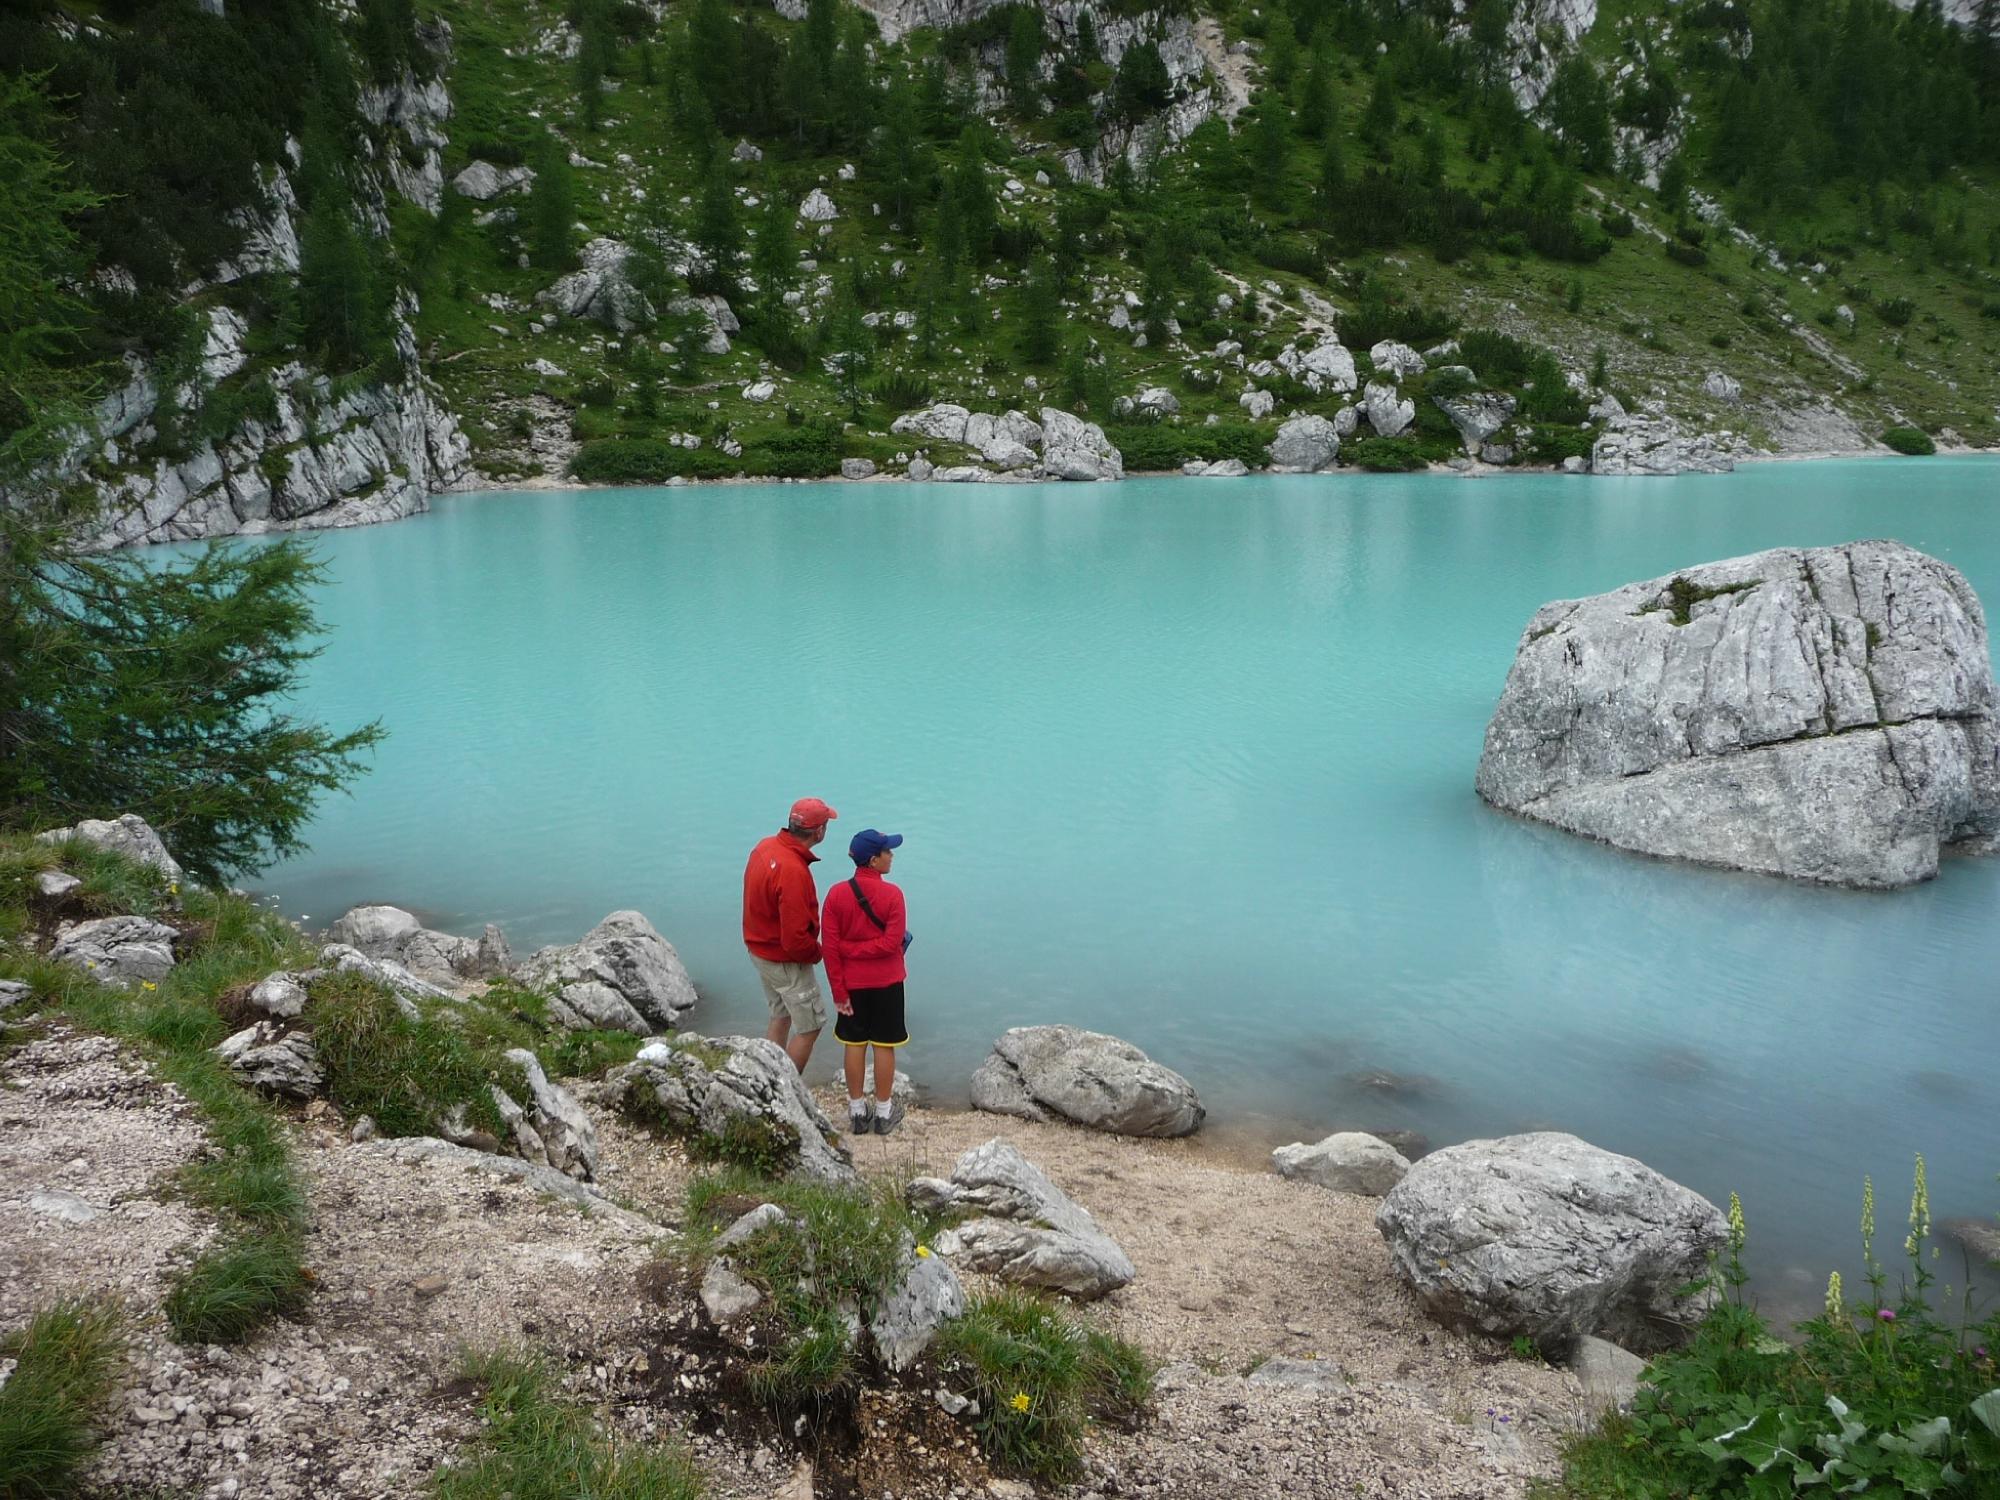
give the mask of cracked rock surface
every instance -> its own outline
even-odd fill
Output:
[[[1894,541],[1866,541],[1819,549],[1781,549],[1704,565],[1586,599],[1548,603],[1530,620],[1487,734],[1476,787],[1488,803],[1637,852],[1847,886],[1893,888],[1934,877],[1942,850],[1984,855],[2000,850],[2000,726],[1983,609],[1957,569]]]

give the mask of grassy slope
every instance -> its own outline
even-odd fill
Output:
[[[1844,245],[1850,253],[1824,273],[1775,271],[1751,250],[1713,233],[1705,268],[1676,265],[1643,229],[1589,267],[1484,253],[1445,267],[1419,249],[1343,263],[1349,282],[1376,268],[1398,292],[1452,308],[1468,326],[1491,324],[1548,344],[1579,369],[1603,346],[1613,388],[1766,439],[1759,405],[1804,406],[1830,394],[1872,435],[1900,418],[1984,443],[2000,442],[2000,319],[1978,315],[2000,297],[1989,273],[1962,275],[1926,263],[1914,241],[1876,248],[1825,230],[1849,216],[1843,204],[1818,204],[1819,223],[1771,236],[1778,244]],[[466,163],[465,141],[539,114],[599,166],[578,169],[579,219],[592,234],[629,234],[640,188],[661,167],[689,195],[695,183],[666,127],[664,91],[641,83],[629,48],[600,132],[576,127],[572,68],[534,45],[562,16],[556,0],[437,0],[456,33],[453,140],[447,175]],[[542,333],[523,313],[496,314],[485,299],[495,293],[528,305],[551,277],[515,266],[513,236],[465,222],[450,240],[441,281],[427,294],[421,333],[430,362],[482,451],[506,440],[509,403],[538,390],[573,404],[583,388],[609,376],[603,331],[567,322]],[[732,355],[704,360],[694,389],[677,394],[668,380],[657,420],[645,424],[612,407],[576,407],[579,436],[714,431],[725,421],[747,445],[780,423],[786,400],[810,415],[840,412],[830,381],[816,369],[780,378],[780,400],[764,407],[741,401],[739,387],[762,372],[756,351],[740,342]],[[839,158],[788,155],[783,142],[765,140],[766,162],[735,168],[741,186],[759,196],[774,182],[792,199],[818,184],[841,206],[825,271],[853,257],[882,265],[916,256],[911,240],[871,213],[866,182],[838,182]],[[1055,370],[1024,370],[1015,351],[1012,319],[983,317],[975,339],[953,327],[931,379],[932,396],[990,409],[1038,406],[1054,384]],[[1231,370],[1211,392],[1183,378],[1191,348],[1139,349],[1102,322],[1110,303],[1101,292],[1091,306],[1071,310],[1072,326],[1089,326],[1110,358],[1116,391],[1164,383],[1181,397],[1185,427],[1212,413],[1236,421],[1243,376]],[[1452,179],[1476,185],[1485,173],[1465,153],[1466,122],[1429,101],[1406,100],[1405,129],[1429,121],[1445,135]],[[1048,219],[1054,195],[1033,185],[1037,169],[1060,176],[1052,150],[994,165],[1029,186],[1013,212]],[[885,457],[906,445],[885,435],[895,412],[873,405],[848,436],[849,451]],[[1672,226],[1654,194],[1611,178],[1592,187],[1663,231]],[[1723,370],[1743,381],[1748,407],[1721,411],[1699,391],[1708,370]],[[1295,315],[1301,278],[1248,262],[1217,267],[1226,275],[1279,285]],[[1357,116],[1369,82],[1359,60],[1349,58],[1340,90],[1345,117]],[[1136,265],[1100,257],[1089,269],[1105,288],[1138,288]],[[1300,141],[1293,159],[1293,211],[1304,206],[1315,154]],[[1269,354],[1295,333],[1284,314],[1245,343]],[[1917,306],[1909,326],[1893,329],[1872,308],[1902,296]],[[1989,189],[1975,182],[1963,188],[1979,233],[1994,206]],[[1616,52],[1616,12],[1609,9],[1592,45]],[[1822,321],[1843,301],[1858,314],[1853,332]],[[915,363],[909,334],[877,358]],[[546,378],[528,367],[545,358],[567,374]],[[1347,285],[1313,289],[1346,307]],[[1004,307],[1005,291],[986,291],[982,303]]]

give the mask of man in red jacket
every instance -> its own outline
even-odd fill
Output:
[[[792,804],[786,828],[756,844],[745,867],[743,939],[762,982],[771,1014],[766,1037],[783,1048],[802,1074],[826,1017],[815,971],[821,957],[818,897],[810,866],[818,860],[812,849],[826,837],[827,825],[838,813],[819,798],[804,798]]]
[[[907,1042],[905,1011],[906,950],[910,943],[903,892],[886,878],[903,837],[867,829],[854,836],[848,851],[857,868],[853,879],[833,886],[825,901],[822,926],[824,958],[838,1016],[834,1032],[844,1047],[844,1073],[849,1097],[850,1129],[856,1134],[889,1134],[902,1122],[892,1097],[896,1050]],[[863,1089],[865,1063],[873,1047],[875,1094],[872,1117]]]

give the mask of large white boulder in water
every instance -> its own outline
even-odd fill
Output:
[[[1639,852],[1835,884],[1888,889],[1935,876],[1941,849],[1986,855],[2000,850],[2000,719],[1981,602],[1956,568],[1891,540],[1807,550],[1784,549],[1703,565],[1587,599],[1548,603],[1529,622],[1486,737],[1476,789],[1492,805]]]
[[[971,1103],[975,1109],[1041,1121],[1058,1119],[1114,1133],[1157,1137],[1185,1136],[1197,1130],[1206,1114],[1191,1083],[1119,1038],[1061,1025],[1012,1028],[995,1041],[993,1051],[970,1080]]]
[[[1713,1203],[1634,1159],[1606,1151],[1565,1133],[1541,1132],[1465,1143],[1427,1155],[1388,1193],[1375,1217],[1395,1268],[1429,1314],[1449,1326],[1501,1338],[1530,1337],[1551,1355],[1565,1350],[1592,1334],[1644,1353],[1671,1345],[1704,1308],[1704,1298],[1681,1293],[1707,1274],[1709,1255],[1723,1244],[1728,1225]]]

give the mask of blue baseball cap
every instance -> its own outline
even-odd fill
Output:
[[[901,834],[885,834],[873,829],[863,829],[850,840],[849,851],[850,857],[857,866],[867,865],[880,851],[897,849],[904,840]]]

